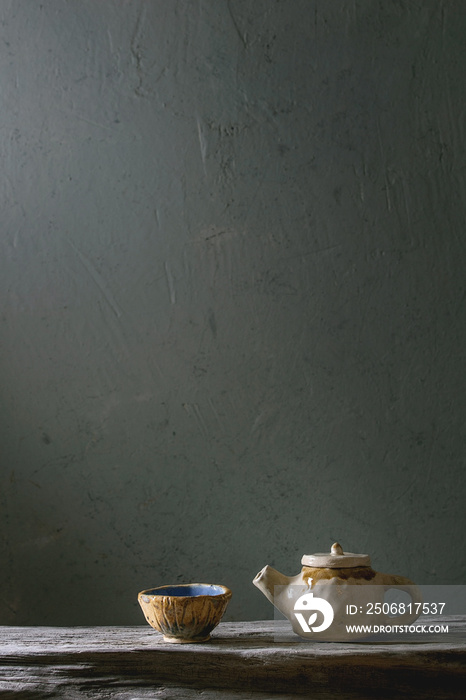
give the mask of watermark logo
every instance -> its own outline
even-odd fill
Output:
[[[321,632],[329,628],[333,621],[334,617],[334,612],[330,603],[325,599],[317,597],[311,592],[299,596],[294,606],[294,613],[302,629],[305,633],[316,632]],[[323,622],[317,626],[313,626],[317,619],[317,612],[321,612],[323,616]],[[306,619],[302,612],[311,613]]]

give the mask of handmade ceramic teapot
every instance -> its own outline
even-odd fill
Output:
[[[291,623],[293,631],[303,638],[318,641],[349,641],[366,637],[378,632],[401,632],[400,626],[408,626],[418,618],[422,607],[422,597],[420,589],[410,580],[402,576],[379,573],[372,569],[368,555],[344,552],[339,543],[334,543],[330,552],[303,556],[301,562],[303,566],[301,572],[293,577],[285,576],[269,566],[265,566],[254,578],[253,583],[267,598]],[[387,602],[385,594],[390,589],[397,589],[409,594],[411,602],[401,601]]]

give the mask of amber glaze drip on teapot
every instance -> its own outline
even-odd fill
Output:
[[[312,587],[318,582],[322,580],[327,580],[335,578],[345,582],[351,579],[371,581],[376,576],[376,572],[369,566],[365,566],[345,568],[330,568],[312,567],[302,566],[302,572],[303,580]]]

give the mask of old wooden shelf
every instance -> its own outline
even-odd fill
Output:
[[[196,698],[206,700],[217,698],[244,700],[251,698],[291,698],[299,696],[318,698],[459,698],[466,698],[466,616],[431,620],[437,624],[449,624],[449,634],[404,636],[348,644],[303,642],[289,632],[288,624],[270,621],[221,623],[214,632],[212,640],[205,644],[175,645],[164,642],[162,636],[148,626],[126,627],[59,628],[41,627],[2,627],[0,638],[0,699],[27,700],[46,698],[113,698],[120,700]]]

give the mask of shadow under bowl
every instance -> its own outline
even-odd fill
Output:
[[[232,594],[231,590],[224,585],[192,583],[188,584],[167,585],[143,591],[138,594],[138,600],[147,621],[152,627],[163,634],[165,641],[173,643],[185,643],[204,642],[210,640],[210,633],[219,623],[225,611]]]

